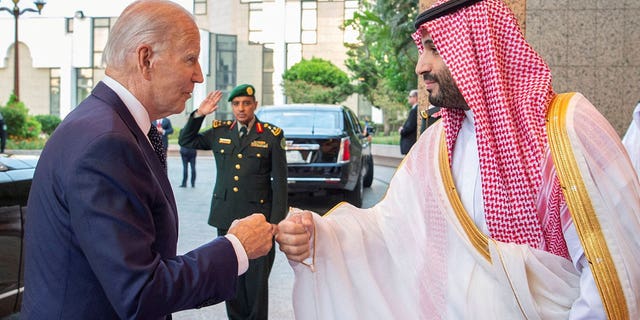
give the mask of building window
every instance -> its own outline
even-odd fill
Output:
[[[344,21],[348,20],[353,19],[354,15],[357,11],[359,6],[359,0],[344,0]],[[358,31],[352,26],[347,26],[349,27],[345,27],[343,35],[344,35],[343,39],[344,43],[350,44],[354,44],[358,43],[358,39],[359,35]]]
[[[206,15],[207,13],[207,0],[194,0],[193,4],[194,8],[194,14],[197,15]]]
[[[93,68],[102,68],[102,59],[104,48],[105,48],[109,33],[111,24],[110,18],[93,18]]]
[[[236,85],[237,55],[237,38],[233,35],[216,35],[216,53],[215,57],[216,65],[215,75],[216,79],[215,84],[215,89],[222,91],[224,96],[227,96],[228,92]],[[221,105],[216,115],[216,118],[221,119],[227,119],[232,117],[230,106],[228,104],[224,105]]]
[[[273,77],[274,71],[274,51],[272,45],[267,44],[263,46],[263,56],[262,85],[262,97],[260,103],[263,105],[272,105],[274,102]]]
[[[93,87],[93,68],[77,68],[76,71],[76,105],[82,101],[89,96]]]
[[[262,37],[264,24],[264,20],[263,3],[259,2],[255,2],[253,3],[249,3],[249,41],[255,43],[259,43],[262,41]]]
[[[317,41],[317,2],[314,0],[303,0],[301,8],[301,44],[315,44]]]
[[[61,81],[60,76],[60,68],[50,68],[50,109],[49,113],[52,115],[60,116],[60,85]]]

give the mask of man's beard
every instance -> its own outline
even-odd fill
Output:
[[[437,95],[430,91],[429,98],[429,102],[433,105],[437,107],[449,108],[467,110],[469,109],[465,100],[455,83],[449,71],[446,70],[439,73],[427,73],[423,74],[423,79],[434,81],[438,84],[438,88]]]

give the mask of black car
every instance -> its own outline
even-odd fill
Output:
[[[30,156],[12,156],[0,155],[0,288],[0,318],[18,312],[20,308],[24,283],[23,282],[23,267],[24,263],[23,252],[24,226],[26,211],[26,206],[34,172],[38,157]]]
[[[345,200],[358,207],[362,207],[363,187],[370,187],[373,181],[373,174],[374,166],[370,143],[367,137],[367,133],[363,130],[357,117],[350,109],[344,106],[316,104],[289,104],[276,106],[263,106],[257,110],[256,115],[262,121],[271,123],[283,129],[286,140],[288,171],[288,185],[290,193],[339,193],[343,195]]]

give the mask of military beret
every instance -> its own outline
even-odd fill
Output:
[[[230,93],[228,99],[228,101],[232,101],[235,97],[242,96],[254,97],[255,93],[255,89],[252,85],[248,84],[243,84],[236,86]]]

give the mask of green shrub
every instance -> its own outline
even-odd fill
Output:
[[[6,106],[0,110],[4,118],[5,123],[7,127],[7,134],[10,136],[23,137],[23,129],[27,120],[28,110],[24,104],[24,103],[16,100],[16,96],[12,94],[9,99]]]
[[[52,115],[36,115],[35,118],[41,124],[42,130],[45,134],[50,135],[57,127],[61,122],[61,120],[58,116]]]
[[[47,141],[44,139],[34,138],[36,139],[26,139],[18,140],[8,139],[7,142],[6,149],[15,150],[35,150],[42,149]]]
[[[400,137],[400,135],[396,132],[387,136],[381,135],[374,135],[372,138],[372,143],[375,144],[395,145],[399,145]]]
[[[42,132],[42,126],[41,124],[35,117],[31,116],[27,116],[24,127],[23,126],[22,131],[19,137],[20,137],[28,139],[34,139],[39,137],[39,136]]]

